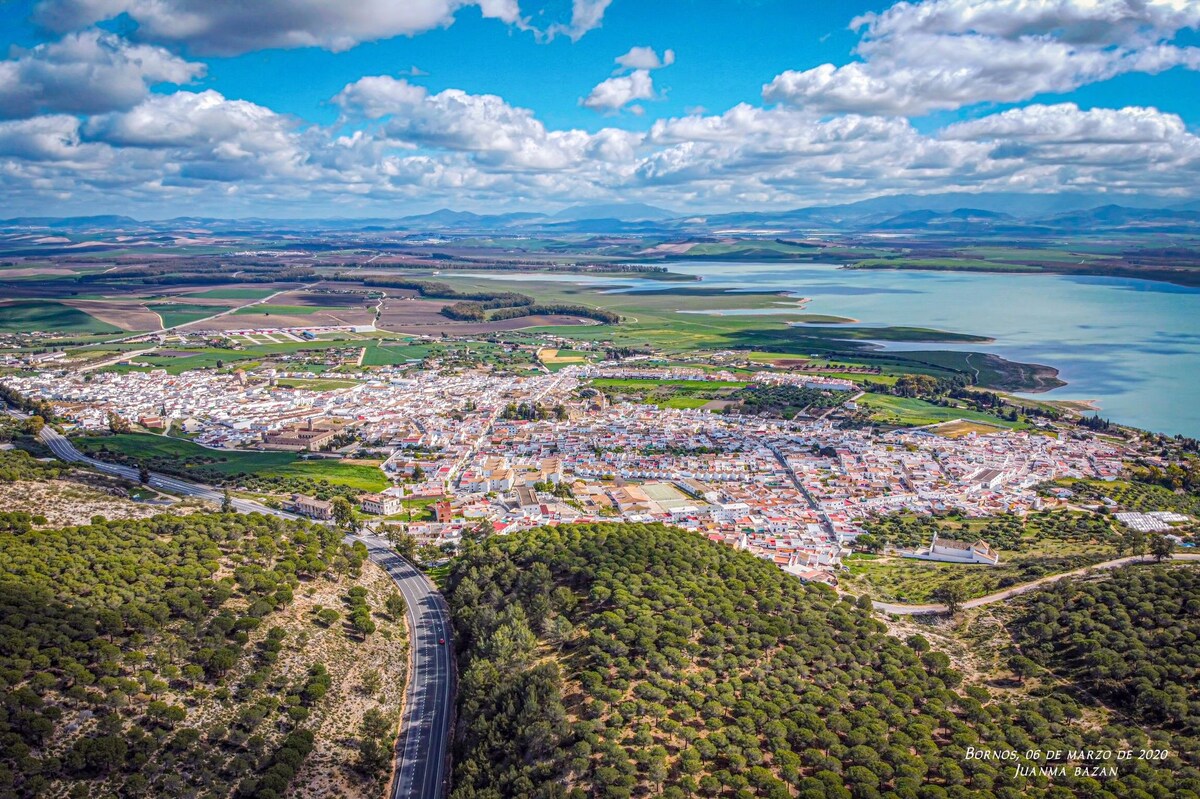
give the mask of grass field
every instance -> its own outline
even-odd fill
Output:
[[[1025,429],[1029,426],[1023,423],[1004,420],[992,415],[969,409],[939,406],[919,399],[877,394],[868,394],[859,399],[859,405],[873,410],[872,418],[878,421],[899,426],[917,427],[960,419],[984,423],[990,426],[1012,429]]]
[[[684,397],[673,397],[664,401],[656,403],[659,407],[665,408],[682,409],[693,409],[702,407],[708,404],[710,400],[702,398]]]
[[[60,332],[75,333],[122,333],[121,329],[105,323],[82,311],[57,302],[36,300],[17,302],[0,306],[0,332]]]
[[[153,458],[174,459],[179,465],[176,473],[185,474],[191,469],[204,468],[225,475],[254,474],[266,477],[299,477],[318,480],[323,479],[363,491],[378,491],[391,485],[379,468],[362,464],[347,464],[336,460],[322,459],[304,460],[295,453],[285,452],[212,450],[185,440],[146,434],[132,433],[79,439],[76,443],[85,452],[96,452],[103,448],[135,458]]]
[[[164,327],[174,327],[212,316],[228,309],[229,306],[202,306],[177,303],[156,303],[145,306],[150,310],[158,314],[162,318]]]
[[[348,380],[326,379],[303,379],[281,378],[276,381],[277,386],[299,389],[317,391],[329,391],[344,388],[349,388],[359,385],[358,381]]]
[[[240,308],[233,313],[237,315],[262,314],[291,315],[307,315],[323,311],[338,310],[333,308],[325,308],[317,306],[284,305],[264,304],[253,304]]]
[[[264,298],[276,293],[276,289],[272,288],[261,289],[257,288],[222,288],[187,294],[188,297],[211,299],[243,300],[255,300]]]

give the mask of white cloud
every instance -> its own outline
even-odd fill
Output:
[[[613,0],[572,0],[572,15],[569,23],[551,25],[546,32],[546,37],[551,39],[560,34],[565,35],[573,41],[577,41],[588,32],[601,26],[604,15]]]
[[[53,31],[67,31],[126,14],[137,23],[136,36],[147,41],[187,44],[197,52],[227,55],[268,48],[320,47],[335,51],[347,50],[362,42],[416,34],[452,24],[455,12],[466,6],[477,6],[484,17],[498,19],[510,25],[523,25],[517,0],[357,0],[350,2],[328,2],[324,0],[247,0],[239,3],[228,0],[41,0],[35,10],[35,20]]]
[[[652,47],[636,46],[614,60],[618,66],[615,75],[596,85],[585,98],[580,98],[580,105],[604,113],[615,113],[626,107],[629,112],[639,116],[645,113],[644,107],[639,104],[628,106],[638,100],[656,100],[660,98],[655,89],[650,71],[674,64],[676,54],[670,49],[665,50],[661,58]]]
[[[502,97],[450,89],[434,93],[396,77],[374,76],[350,83],[334,99],[344,117],[331,128],[309,125],[259,105],[208,91],[152,95],[128,110],[95,115],[85,121],[62,113],[0,123],[0,190],[11,204],[61,208],[63,202],[126,203],[156,210],[170,206],[230,208],[232,195],[249,213],[287,213],[304,206],[318,213],[398,212],[408,200],[472,207],[626,198],[703,211],[762,204],[793,206],[901,192],[1098,190],[1179,195],[1194,191],[1200,172],[1200,141],[1177,116],[1147,108],[1083,109],[1071,104],[1029,106],[954,124],[925,134],[904,118],[848,114],[827,118],[798,109],[740,104],[721,114],[693,114],[654,122],[647,131],[550,129],[530,110],[510,105]]]
[[[39,45],[0,63],[0,118],[26,117],[48,112],[93,113],[131,107],[148,95],[150,86],[164,82],[184,84],[204,74],[204,64],[188,62],[159,47],[132,44],[113,34],[94,30],[66,35],[62,40]]]
[[[584,107],[603,112],[615,112],[627,104],[637,100],[653,100],[657,97],[649,70],[645,69],[638,69],[629,74],[606,79],[592,89],[587,97],[582,99],[581,103]]]
[[[1170,44],[1180,29],[1200,27],[1200,4],[1191,0],[927,0],[915,3],[900,2],[880,14],[869,13],[852,21],[852,28],[864,32],[856,53],[862,60],[843,65],[824,64],[811,69],[784,71],[763,88],[764,99],[824,113],[874,113],[912,116],[984,102],[1018,102],[1042,93],[1063,92],[1129,72],[1157,73],[1176,66],[1200,70],[1200,49]]]
[[[616,58],[615,63],[619,65],[620,70],[654,70],[673,64],[675,60],[675,52],[671,49],[665,50],[661,58],[652,47],[644,46],[634,46],[626,53]]]

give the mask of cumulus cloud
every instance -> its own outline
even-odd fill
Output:
[[[850,27],[863,33],[855,53],[862,59],[842,66],[824,64],[811,69],[785,71],[763,87],[764,99],[820,112],[917,115],[984,102],[1018,102],[1042,93],[1067,91],[1128,72],[1156,73],[1178,66],[1200,70],[1200,49],[1171,44],[1179,30],[1200,28],[1200,3],[1175,0],[927,0],[917,3],[900,2],[881,13],[866,14],[853,20]]]
[[[618,71],[625,70],[652,70],[671,65],[675,60],[675,52],[671,49],[665,50],[661,58],[652,47],[644,46],[634,46],[626,53],[616,58],[615,62],[619,67]]]
[[[579,100],[582,106],[604,113],[614,113],[636,101],[659,99],[650,72],[674,63],[675,53],[670,49],[665,50],[661,58],[652,47],[636,46],[614,60],[617,65],[614,75],[595,86],[586,97]],[[627,109],[636,115],[645,113],[642,105],[632,105]]]
[[[362,42],[416,34],[451,24],[458,9],[476,5],[484,17],[498,19],[510,25],[524,25],[516,0],[356,0],[352,2],[328,2],[324,0],[255,0],[248,2],[201,0],[41,0],[34,11],[37,22],[52,31],[68,31],[126,14],[137,24],[136,37],[145,41],[186,44],[197,52],[230,55],[268,48],[320,47],[335,51],[347,50]]]
[[[609,78],[596,85],[587,96],[580,101],[584,107],[603,112],[615,112],[627,104],[637,100],[651,100],[657,97],[649,70],[645,69],[636,69],[631,74]]]
[[[1149,108],[1081,109],[1074,104],[1030,105],[923,132],[903,117],[853,114],[828,117],[785,106],[738,105],[721,114],[697,113],[655,121],[647,131],[550,129],[530,110],[512,105],[499,96],[449,89],[435,93],[397,77],[371,76],[347,85],[333,99],[343,116],[330,127],[311,125],[248,101],[230,99],[212,90],[149,96],[130,109],[80,118],[60,113],[0,123],[0,189],[12,203],[126,200],[156,209],[170,203],[227,208],[232,196],[262,212],[309,202],[316,211],[391,210],[410,198],[459,206],[630,199],[708,211],[749,204],[799,205],[899,192],[1099,190],[1180,195],[1193,190],[1200,172],[1200,141],[1177,116]]]
[[[499,96],[471,94],[452,88],[434,94],[405,80],[384,76],[369,76],[346,86],[332,100],[348,115],[384,121],[377,134],[397,144],[469,153],[474,161],[495,168],[515,170],[554,170],[563,169],[583,159],[589,151],[595,154],[616,151],[618,139],[637,135],[608,129],[592,136],[580,130],[550,131],[527,109],[512,106]]]
[[[613,0],[572,0],[572,14],[569,24],[558,23],[550,26],[546,32],[546,38],[551,39],[558,35],[565,35],[573,41],[577,41],[588,32],[601,26],[604,15]]]
[[[36,46],[0,63],[0,118],[26,117],[48,112],[95,113],[131,107],[148,95],[150,86],[161,83],[185,84],[204,74],[205,65],[186,61],[160,47],[132,44],[113,34],[94,29],[68,35],[60,40]]]

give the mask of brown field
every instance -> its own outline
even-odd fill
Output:
[[[445,301],[389,297],[384,302],[377,328],[391,332],[413,335],[437,335],[444,332],[450,335],[467,335],[519,329],[537,326],[594,324],[591,320],[562,315],[545,315],[522,317],[492,322],[456,322],[442,315],[439,310],[449,304]]]
[[[106,323],[127,331],[148,331],[161,329],[163,325],[159,315],[135,301],[89,300],[81,300],[63,299],[63,304],[80,310]]]
[[[963,420],[956,420],[932,426],[926,429],[943,437],[954,438],[962,437],[972,433],[979,435],[986,435],[998,432],[1005,429],[998,425],[992,425],[980,422]]]

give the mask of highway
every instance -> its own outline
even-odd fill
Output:
[[[397,770],[392,786],[391,799],[436,799],[444,794],[448,772],[448,750],[453,713],[452,706],[455,693],[455,673],[448,606],[427,577],[394,552],[386,540],[364,535],[357,538],[367,545],[371,559],[387,571],[399,588],[406,602],[412,632],[410,666],[412,671],[408,684],[398,749]]]
[[[410,634],[409,678],[406,693],[401,730],[396,753],[396,767],[390,795],[391,799],[439,799],[445,791],[449,762],[449,745],[455,693],[455,674],[448,606],[431,581],[394,551],[387,540],[371,535],[347,536],[347,541],[360,541],[366,545],[371,559],[388,573],[401,592],[407,605]],[[136,468],[107,463],[85,456],[58,432],[47,426],[38,436],[62,461],[85,463],[100,471],[138,482],[140,477]],[[151,487],[221,503],[224,493],[209,486],[151,472],[149,483]],[[257,502],[233,498],[235,510],[247,513],[257,512],[289,519],[301,518],[296,514],[268,507]],[[25,416],[10,410],[17,417]]]

